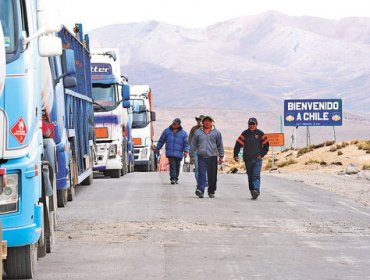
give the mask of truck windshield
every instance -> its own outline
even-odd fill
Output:
[[[111,85],[101,84],[93,84],[92,91],[92,93],[94,101],[94,111],[97,112],[107,111],[115,109],[118,105],[118,101],[116,95],[116,89],[115,85],[109,84]]]
[[[16,1],[0,0],[0,16],[1,24],[3,29],[5,48],[6,46],[7,61],[9,61],[10,57],[16,53],[17,41],[18,33],[16,29],[16,18],[15,14],[16,6]]]
[[[133,114],[133,119],[132,128],[142,128],[146,127],[148,123],[147,116],[147,110],[145,107],[144,100],[138,99],[140,100],[131,99],[133,100],[130,100],[131,107]]]

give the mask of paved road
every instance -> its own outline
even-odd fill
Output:
[[[219,188],[214,199],[206,198],[200,199],[195,196],[193,173],[181,174],[179,185],[170,185],[167,173],[133,173],[119,179],[97,178],[92,186],[82,186],[78,188],[76,200],[59,211],[58,240],[53,253],[40,260],[36,279],[127,279],[131,280],[142,279],[223,279],[370,279],[370,208],[366,208],[327,192],[299,183],[268,176],[263,177],[262,196],[256,201],[250,200],[245,175],[219,175]]]

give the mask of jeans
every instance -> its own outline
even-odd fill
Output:
[[[210,194],[214,194],[217,188],[217,173],[218,163],[217,156],[213,157],[205,158],[199,155],[198,156],[198,163],[199,167],[198,182],[199,184],[198,189],[199,189],[204,193],[206,185],[206,180],[208,174],[208,193]]]
[[[260,176],[262,165],[262,159],[255,158],[251,158],[253,159],[249,159],[245,160],[244,159],[248,177],[249,189],[250,191],[255,190],[259,192],[260,190]]]
[[[198,155],[197,151],[196,153],[195,151],[193,155],[194,159],[194,170],[197,188],[199,185],[199,179],[198,181],[199,172]],[[208,184],[208,177],[206,172],[206,187]]]
[[[178,180],[182,158],[170,157],[168,157],[170,165],[170,178],[171,182],[173,180],[178,181]]]

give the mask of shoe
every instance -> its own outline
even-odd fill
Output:
[[[208,193],[209,198],[215,198],[215,194],[213,193]]]
[[[171,180],[171,184],[175,184],[175,180]]]
[[[178,180],[175,180],[175,184],[179,184]]]
[[[258,197],[260,193],[258,192],[260,191],[254,190],[251,191],[252,199],[255,200],[258,198]]]
[[[199,189],[197,188],[195,192],[195,193],[199,198],[203,198],[204,196],[203,192]]]

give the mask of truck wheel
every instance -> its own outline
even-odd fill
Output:
[[[47,227],[46,228],[46,252],[50,254],[55,243],[55,230],[56,222],[54,210],[52,210],[51,205],[53,197],[49,197],[49,201],[48,212],[49,222]]]
[[[36,244],[29,245],[20,247],[12,247],[8,248],[7,257],[4,265],[4,269],[6,273],[8,278],[18,279],[27,278],[33,278],[37,267],[37,253]]]
[[[110,172],[110,176],[113,178],[120,178],[121,173],[121,169],[117,169],[115,170],[111,170]]]
[[[62,208],[66,206],[68,199],[68,191],[63,189],[64,190],[58,190],[57,193],[57,201],[58,207]]]
[[[74,168],[75,164],[74,163],[74,159],[72,159],[70,160],[69,169],[69,186],[70,186],[68,190],[68,201],[73,201],[75,197],[75,193],[74,176]],[[70,154],[72,154],[72,150],[70,148]]]
[[[93,182],[93,170],[90,175],[85,179],[81,182],[81,185],[91,185]],[[94,161],[94,156],[92,151],[90,154],[90,166],[91,170],[93,169]]]
[[[69,201],[73,201],[75,197],[75,186],[72,186],[72,184],[68,190],[68,196],[67,200]]]
[[[88,177],[81,182],[81,185],[91,185],[93,182],[93,173],[91,173]]]

